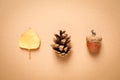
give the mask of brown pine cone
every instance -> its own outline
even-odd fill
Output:
[[[68,36],[69,35],[65,33],[67,32],[65,31],[60,30],[59,33],[60,34],[55,34],[54,42],[55,43],[51,45],[54,51],[62,56],[64,56],[70,52],[71,47],[70,42],[71,41],[70,38],[72,37]]]

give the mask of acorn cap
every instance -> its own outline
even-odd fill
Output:
[[[87,41],[92,42],[98,42],[102,41],[102,37],[98,36],[96,36],[96,32],[95,34],[94,30],[91,30],[92,34],[91,36],[87,36],[86,39]]]

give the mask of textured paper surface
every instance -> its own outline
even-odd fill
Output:
[[[120,0],[0,0],[0,80],[120,80]],[[19,36],[20,37],[24,30],[28,29],[29,26],[39,34],[42,41],[41,46],[39,50],[33,52],[31,61],[28,58],[28,51],[21,50],[18,45]],[[72,51],[71,55],[66,56],[65,58],[60,58],[54,54],[50,44],[53,44],[53,39],[54,35],[53,34],[59,32],[57,31],[61,29],[65,29],[70,36],[71,34]],[[88,52],[86,44],[86,38],[90,33],[90,29],[94,29],[102,38],[102,45],[99,55],[93,56]]]

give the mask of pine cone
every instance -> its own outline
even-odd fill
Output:
[[[65,33],[67,32],[65,31],[60,30],[59,33],[60,34],[55,34],[54,43],[56,44],[52,44],[52,47],[54,51],[62,56],[64,56],[70,52],[71,47],[70,42],[71,41],[70,38],[72,37],[68,36],[69,35]]]

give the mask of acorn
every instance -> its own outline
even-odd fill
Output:
[[[89,52],[95,54],[93,53],[98,53],[100,49],[101,45],[102,37],[98,36],[96,36],[96,32],[95,34],[94,30],[91,30],[92,35],[91,36],[87,36],[86,39],[87,45]]]

